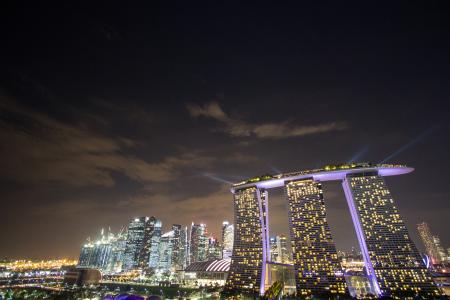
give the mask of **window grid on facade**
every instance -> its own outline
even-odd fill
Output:
[[[345,281],[341,272],[341,268],[326,217],[326,213],[321,184],[311,179],[286,182],[286,194],[289,206],[290,231],[293,255],[293,259],[296,276],[297,293],[301,295],[321,294],[325,293],[340,294],[344,294],[346,290]]]

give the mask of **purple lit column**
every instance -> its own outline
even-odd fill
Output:
[[[351,214],[356,233],[364,261],[366,270],[371,287],[376,296],[380,296],[381,292],[379,286],[373,267],[367,247],[365,240],[365,236],[359,218],[357,209],[356,209],[350,184],[347,178],[343,179],[342,184],[347,201]]]
[[[268,193],[262,189],[258,189],[258,199],[260,212],[260,216],[262,240],[262,261],[261,270],[260,291],[260,295],[264,295],[265,291],[265,283],[266,271],[267,257],[269,254],[269,239],[268,234],[269,236],[268,212]]]

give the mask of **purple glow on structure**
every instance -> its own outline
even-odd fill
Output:
[[[348,174],[368,172],[377,172],[381,176],[391,176],[405,174],[412,172],[414,169],[409,167],[401,166],[390,167],[386,166],[374,166],[374,167],[346,169],[344,170],[324,171],[320,171],[315,173],[307,173],[299,175],[293,176],[289,176],[278,178],[261,181],[254,183],[243,184],[238,186],[234,186],[231,190],[251,186],[256,186],[257,188],[268,189],[280,187],[284,186],[285,182],[288,181],[299,180],[308,178],[312,178],[317,181],[327,181],[344,180]]]
[[[262,263],[261,268],[260,291],[260,295],[264,295],[265,291],[265,278],[266,268],[267,256],[268,248],[266,244],[268,243],[266,236],[268,233],[268,225],[266,217],[268,216],[267,212],[265,213],[264,213],[267,208],[267,203],[265,200],[264,205],[262,200],[261,199],[261,190],[257,188],[257,195],[259,207],[262,239]],[[266,199],[266,197],[263,198]]]
[[[351,191],[350,184],[345,177],[342,184],[347,202],[348,203],[358,240],[363,257],[368,277],[369,281],[374,292],[376,296],[380,296],[381,292],[373,267],[368,251],[363,232],[362,228],[354,202],[353,196]]]

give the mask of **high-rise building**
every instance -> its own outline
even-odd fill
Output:
[[[222,247],[217,239],[211,236],[211,237],[208,238],[207,259],[207,260],[222,259]]]
[[[267,222],[261,219],[267,217],[266,211],[267,205],[267,193],[253,186],[248,187],[234,190],[234,212],[235,228],[234,233],[235,237],[234,241],[232,259],[225,289],[231,291],[247,291],[253,293],[264,294],[265,288],[264,280],[266,269],[266,257],[269,253],[268,241],[266,240],[267,234],[266,228]]]
[[[82,247],[78,266],[79,267],[97,268],[103,271],[107,270],[109,261],[110,261],[112,252],[112,243],[115,238],[113,234],[110,231],[107,236],[104,235],[104,231],[102,228],[100,239],[94,242],[89,242]]]
[[[276,236],[270,237],[270,260],[273,262],[282,263],[286,264],[291,263],[290,255],[288,247],[288,240],[286,236],[282,235],[278,235]]]
[[[93,250],[91,266],[89,267],[101,269],[102,270],[106,269],[109,261],[110,260],[111,250],[112,249],[110,241],[104,240],[100,240],[95,243],[94,246]]]
[[[158,234],[158,229],[160,235],[161,222],[153,217],[141,217],[131,220],[128,226],[128,231],[126,245],[124,255],[123,269],[128,270],[138,268],[144,268],[148,267],[151,256],[156,246],[156,251],[158,252],[159,243],[154,246],[154,242],[153,240],[154,236]]]
[[[94,247],[94,244],[89,241],[87,243],[82,246],[80,253],[78,264],[77,266],[82,268],[85,267],[90,267],[91,264]]]
[[[192,223],[191,227],[190,242],[189,249],[190,253],[190,264],[197,262],[208,260],[207,259],[208,240],[207,235],[207,229],[205,224],[196,224]]]
[[[419,295],[429,297],[437,296],[439,292],[434,284],[426,267],[410,236],[384,180],[377,171],[347,174],[343,182],[344,191],[348,202],[362,252],[367,274],[373,290],[377,295],[392,295],[396,296],[413,295]]]
[[[280,255],[279,251],[280,252],[278,247],[279,247],[277,239],[277,236],[272,236],[269,241],[270,247],[270,261],[273,262],[280,262],[279,255]]]
[[[162,234],[160,238],[159,249],[159,254],[158,269],[164,272],[168,272],[173,271],[173,256],[174,236],[174,232],[173,230],[166,233]]]
[[[281,236],[278,236],[280,248],[280,251],[281,263],[287,264],[292,263],[291,254],[289,250],[289,245],[288,247],[289,242],[288,238],[284,235],[279,235]]]
[[[160,246],[160,242],[162,231],[162,223],[159,219],[154,219],[154,225],[152,234],[150,238],[150,245],[149,256],[147,260],[149,268],[157,268],[159,264]]]
[[[427,223],[424,222],[417,225],[417,230],[418,228],[419,235],[425,247],[426,252],[430,259],[432,264],[439,264],[441,261],[440,254],[439,256],[439,251],[434,240],[434,238]]]
[[[126,248],[127,234],[125,228],[122,228],[111,242],[111,253],[110,258],[106,271],[110,273],[118,273],[122,271],[122,267],[124,258],[125,248]]]
[[[174,233],[173,240],[173,255],[172,266],[175,271],[179,270],[183,270],[186,268],[187,248],[187,227],[183,227],[182,225],[177,224],[173,224],[172,229]]]
[[[224,221],[222,225],[222,241],[223,251],[222,255],[223,259],[231,259],[233,249],[234,235],[234,226],[227,221]]]
[[[437,250],[437,252],[439,260],[441,263],[445,263],[447,261],[447,257],[444,249],[441,244],[440,238],[437,236],[433,236],[433,242]]]
[[[293,259],[296,278],[296,283],[297,293],[303,296],[314,294],[344,294],[346,291],[346,286],[336,249],[334,244],[326,217],[326,214],[321,183],[311,179],[298,180],[286,182],[286,194],[288,199],[289,209],[290,232],[293,249]]]

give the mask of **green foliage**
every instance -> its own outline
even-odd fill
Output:
[[[283,290],[284,286],[284,282],[281,281],[277,281],[273,283],[265,293],[263,297],[265,299],[274,299],[278,297],[279,297]]]

